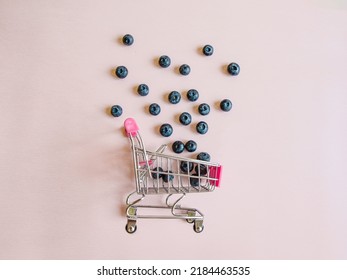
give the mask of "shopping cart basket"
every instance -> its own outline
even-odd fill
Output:
[[[215,187],[219,187],[220,183],[222,168],[220,164],[163,154],[167,145],[162,145],[154,152],[146,150],[144,143],[140,135],[138,127],[134,119],[129,118],[125,120],[124,125],[127,136],[130,139],[133,159],[136,190],[127,196],[126,202],[127,206],[126,211],[127,218],[126,231],[133,234],[137,228],[137,219],[147,218],[160,219],[184,219],[189,223],[193,223],[193,228],[195,232],[199,233],[204,229],[203,220],[204,216],[198,209],[182,207],[177,203],[182,200],[187,193],[202,193],[214,191]],[[148,195],[167,195],[165,205],[146,205],[138,204]],[[156,209],[166,209],[172,211],[165,215],[149,214],[139,214],[137,213],[140,208],[151,209],[157,211]],[[175,199],[171,198],[176,194],[180,195]]]

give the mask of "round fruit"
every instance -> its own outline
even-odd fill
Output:
[[[186,174],[192,171],[194,167],[192,162],[182,161],[181,160],[180,166],[180,170],[184,173]]]
[[[168,97],[169,102],[173,104],[175,104],[179,103],[181,99],[181,95],[180,93],[176,91],[172,91],[172,93],[171,91]]]
[[[110,111],[111,111],[112,116],[116,117],[120,117],[122,115],[123,111],[121,106],[119,105],[115,105],[113,106],[112,106]]]
[[[179,141],[175,141],[172,145],[172,150],[176,153],[181,153],[183,152],[185,147],[183,142]]]
[[[115,73],[117,77],[122,79],[126,77],[127,77],[128,73],[128,69],[124,66],[118,66],[115,71]]]
[[[172,135],[173,131],[173,129],[171,125],[166,123],[162,125],[161,124],[160,130],[160,134],[165,137],[168,137]]]
[[[211,56],[212,55],[214,50],[212,46],[210,45],[206,45],[203,47],[203,51],[204,55],[209,56]]]
[[[198,100],[199,96],[199,92],[198,91],[194,89],[190,89],[189,91],[188,89],[187,96],[188,100],[194,102],[194,101]]]
[[[152,170],[152,178],[155,179],[159,179],[163,177],[163,169],[161,167],[157,167],[153,169]]]
[[[190,177],[190,182],[191,186],[195,187],[199,186],[199,178],[194,177]],[[198,176],[198,174],[192,174],[192,176]]]
[[[179,118],[180,123],[184,125],[188,125],[190,124],[192,120],[191,115],[187,112],[185,112],[181,114]]]
[[[199,105],[198,110],[201,115],[206,115],[210,113],[210,106],[208,104],[204,103],[203,103]]]
[[[180,74],[186,76],[187,74],[188,76],[191,70],[189,65],[185,64],[184,64],[180,66],[179,69]]]
[[[200,160],[209,162],[211,158],[209,154],[205,152],[202,152],[197,155],[197,159]]]
[[[202,165],[197,165],[195,166],[195,170],[196,174],[199,174],[199,169],[200,171],[200,176],[203,176],[207,174],[207,167],[208,166],[204,165],[200,164]]]
[[[206,134],[208,130],[208,126],[206,122],[202,121],[201,120],[198,124],[197,122],[196,128],[197,132],[201,134]]]
[[[153,103],[149,106],[149,110],[150,114],[155,116],[159,114],[161,112],[161,108],[160,107],[157,103]]]
[[[138,94],[142,96],[147,96],[149,93],[149,89],[148,85],[144,84],[140,84],[137,89]]]
[[[166,68],[170,66],[171,62],[170,56],[169,58],[167,55],[163,55],[160,57],[158,62],[161,67]]]
[[[221,110],[225,111],[226,112],[231,110],[232,106],[232,102],[228,99],[225,99],[221,101],[220,106]]]
[[[197,147],[197,143],[195,141],[191,140],[190,140],[186,142],[185,147],[188,152],[192,152],[196,151]]]
[[[163,171],[165,172],[162,177],[163,181],[166,183],[170,182],[168,181],[173,181],[174,177],[174,175],[171,175],[173,172],[169,171]],[[172,173],[170,174],[168,174],[168,173]]]
[[[227,71],[228,71],[230,75],[235,76],[239,74],[240,70],[240,66],[236,63],[233,62],[231,63],[227,66]]]
[[[129,46],[133,44],[134,40],[133,36],[129,34],[127,34],[123,36],[122,40],[123,44]]]

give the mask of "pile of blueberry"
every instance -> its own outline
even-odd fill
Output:
[[[185,144],[177,139],[172,145],[172,150],[176,153],[182,153],[185,149],[189,152],[195,152],[197,149],[197,143],[192,140],[187,141]],[[173,133],[173,129],[172,125],[168,123],[165,123],[160,126],[159,133],[164,137],[170,137]],[[191,124],[192,120],[191,114],[187,112],[182,112],[179,117],[179,121],[182,125],[187,126]],[[128,74],[128,69],[124,66],[117,66],[113,73],[120,79],[126,78]],[[178,104],[181,100],[181,94],[177,91],[171,91],[168,97],[168,102],[172,104]],[[227,65],[227,72],[232,76],[236,76],[240,73],[240,68],[238,64],[234,62]],[[171,64],[171,58],[166,55],[161,55],[158,60],[158,65],[163,68],[168,68]],[[206,134],[208,131],[208,125],[205,121],[201,121],[196,124],[195,130],[200,134]],[[187,99],[192,102],[196,102],[199,98],[199,92],[195,89],[191,89],[186,92]],[[220,101],[219,106],[222,111],[227,112],[232,109],[232,102],[228,99],[224,99]],[[209,104],[205,103],[201,103],[198,107],[198,111],[200,115],[205,116],[209,114],[211,109]],[[141,84],[137,86],[137,93],[141,96],[147,96],[150,92],[148,84]],[[161,113],[161,109],[160,105],[156,103],[152,103],[149,107],[149,114],[156,116]],[[120,117],[124,111],[120,105],[115,105],[111,107],[111,115],[115,117]],[[190,75],[191,70],[190,66],[187,64],[182,64],[179,68],[179,73],[184,76]],[[134,42],[133,35],[127,34],[122,37],[122,43],[127,46],[131,46]],[[205,45],[202,50],[202,54],[206,56],[211,56],[214,52],[214,48],[210,45]],[[164,173],[155,173],[164,176]],[[165,178],[169,181],[171,178]]]

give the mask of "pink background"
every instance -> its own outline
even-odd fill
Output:
[[[0,113],[0,259],[347,259],[347,148],[347,77],[347,1],[316,0],[274,1],[110,1],[47,1],[1,0],[0,5]],[[189,195],[182,204],[199,208],[206,216],[204,233],[196,234],[186,222],[167,220],[140,220],[135,235],[125,233],[124,207],[126,195],[134,190],[129,143],[122,133],[122,123],[129,115],[137,119],[148,148],[153,149],[176,140],[197,140],[200,151],[209,151],[214,161],[222,163],[225,169],[222,188],[212,193]],[[184,100],[175,107],[163,99],[170,90],[184,91],[196,87],[201,93],[200,100],[212,105],[211,115],[205,117],[210,126],[208,134],[199,137],[192,129],[178,125],[174,117],[184,110],[193,111],[194,122],[202,118],[194,111],[196,105]],[[173,123],[175,134],[168,139],[158,136],[157,127],[163,122]],[[231,61],[239,62],[242,71],[238,77],[229,77],[222,68]],[[124,81],[112,77],[111,70],[118,65],[127,65],[130,75]],[[162,54],[170,55],[173,62],[170,69],[158,69],[154,60]],[[230,98],[235,106],[230,113],[222,113],[214,105],[223,98]],[[142,81],[150,85],[151,93],[146,97],[138,97],[133,88]],[[155,118],[148,114],[145,109],[152,101],[162,104],[162,114]],[[179,76],[173,69],[182,63],[189,63],[193,70],[188,77]],[[122,105],[125,113],[119,118],[112,118],[107,112],[114,103]],[[199,48],[207,43],[216,47],[212,58],[199,55]],[[130,47],[121,46],[119,39],[126,33],[134,34],[135,44]],[[162,197],[153,197],[153,201],[162,201]]]

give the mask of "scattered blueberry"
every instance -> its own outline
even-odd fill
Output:
[[[169,58],[167,55],[163,55],[160,57],[158,62],[161,67],[166,68],[170,66],[171,62],[170,56]]]
[[[194,167],[192,162],[182,161],[181,160],[180,166],[180,170],[184,173],[186,174],[192,171]]]
[[[180,115],[179,119],[180,123],[184,125],[188,125],[190,124],[192,120],[191,116],[188,112],[184,112]]]
[[[157,103],[153,103],[149,106],[149,110],[150,114],[155,116],[159,114],[161,112],[161,108],[160,107]]]
[[[185,76],[188,75],[189,75],[190,71],[191,71],[190,66],[186,64],[182,64],[179,68],[179,70],[180,74]]]
[[[137,89],[138,94],[142,96],[147,96],[149,93],[149,89],[148,85],[144,84],[140,84]]]
[[[163,173],[162,175],[163,169],[161,167],[157,167],[151,170],[153,171],[152,174],[152,178],[155,179],[159,179],[163,177]]]
[[[224,111],[226,112],[231,110],[232,106],[232,102],[228,99],[225,99],[221,101],[220,104],[220,108]]]
[[[209,162],[211,158],[209,154],[205,152],[202,152],[197,155],[197,159],[200,160]]]
[[[199,92],[195,89],[190,89],[189,91],[188,89],[187,96],[188,100],[193,102],[197,100],[198,100],[199,96]]]
[[[129,34],[127,34],[123,36],[122,40],[123,44],[129,46],[133,44],[134,40],[133,36]]]
[[[197,132],[201,134],[206,134],[208,130],[208,124],[206,122],[202,121],[201,120],[198,124],[197,122],[196,128]]]
[[[229,73],[230,74],[233,76],[235,76],[239,74],[240,70],[240,66],[236,63],[232,62],[234,63],[230,63],[227,67],[227,70]]]
[[[161,124],[160,130],[160,134],[165,137],[168,137],[172,135],[173,131],[173,129],[171,125],[166,123],[162,125]]]
[[[172,150],[176,153],[181,153],[183,152],[185,147],[183,142],[179,141],[175,141],[172,145]]]
[[[200,176],[208,175],[207,174],[207,167],[206,165],[200,164],[201,165],[196,165],[195,167],[195,171],[198,175],[199,173],[199,169],[200,171]]]
[[[203,54],[207,56],[211,56],[212,55],[214,50],[212,46],[210,45],[205,45],[203,48]]]
[[[192,176],[197,176],[197,177],[190,177],[190,182],[191,186],[195,187],[199,186],[199,181],[198,174],[192,174]]]
[[[170,171],[163,171],[165,172],[162,177],[164,182],[167,183],[170,181],[172,181],[174,179],[174,175],[168,174],[169,173],[174,173]]]
[[[203,103],[199,105],[198,110],[201,115],[206,115],[210,113],[210,106],[208,104],[204,103]]]
[[[171,91],[168,97],[170,103],[175,104],[179,103],[181,99],[181,95],[180,93],[176,91],[172,91],[172,93]]]
[[[117,77],[122,79],[126,77],[127,77],[128,73],[128,69],[124,66],[118,66],[115,71],[115,73]]]
[[[185,147],[188,152],[192,152],[196,151],[197,147],[197,143],[195,141],[191,140],[190,140],[186,142]]]
[[[112,116],[116,117],[120,117],[121,116],[123,112],[122,107],[118,105],[115,105],[111,107],[111,112]]]

